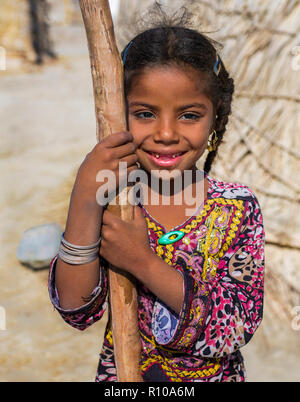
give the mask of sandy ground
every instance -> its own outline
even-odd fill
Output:
[[[80,27],[63,28],[58,26],[54,32],[57,52],[61,56],[59,61],[24,73],[4,74],[0,77],[0,110],[1,132],[0,162],[1,178],[0,211],[1,254],[0,273],[0,306],[6,311],[6,329],[0,330],[0,381],[94,381],[103,334],[105,320],[96,323],[86,331],[80,332],[67,325],[54,310],[49,300],[47,288],[48,270],[34,272],[20,265],[16,257],[16,251],[23,232],[29,227],[43,223],[57,222],[64,226],[71,187],[77,170],[84,157],[95,144],[95,123],[90,72],[84,32]],[[283,341],[280,346],[272,341],[272,334],[268,330],[267,324],[263,324],[251,342],[243,349],[248,371],[248,381],[300,381],[299,350]],[[290,336],[300,335],[294,331]]]

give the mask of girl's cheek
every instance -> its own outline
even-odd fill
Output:
[[[134,140],[134,142],[137,148],[139,148],[143,141],[140,135],[139,135],[135,132],[131,130],[129,131],[132,133]]]
[[[129,129],[129,130],[136,139],[138,137],[140,132],[139,126],[136,121],[137,120],[133,120],[135,119],[129,117],[128,121]]]
[[[129,124],[129,130],[132,134],[133,135],[135,144],[138,146],[142,143],[145,137],[147,137],[147,133],[149,132],[145,131],[145,128],[137,124]]]

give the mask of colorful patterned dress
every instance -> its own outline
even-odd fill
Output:
[[[184,382],[245,381],[245,371],[240,348],[249,342],[262,320],[263,310],[264,254],[265,235],[261,210],[256,196],[248,186],[217,180],[205,173],[209,186],[207,197],[196,213],[174,229],[183,231],[186,235],[178,242],[167,245],[158,245],[158,239],[168,231],[143,209],[148,225],[149,240],[152,250],[166,262],[181,273],[184,279],[184,301],[181,311],[178,315],[169,308],[142,284],[138,282],[138,313],[140,336],[142,344],[140,367],[144,381],[163,382]],[[55,285],[56,256],[52,261],[49,276],[49,292],[52,303],[66,322],[79,330],[84,330],[102,317],[107,306],[107,262],[100,258],[101,272],[100,282],[91,295],[91,300],[76,310],[65,310],[60,307],[58,295]],[[116,381],[116,370],[114,361],[112,335],[109,320],[106,329],[96,377],[96,381]]]

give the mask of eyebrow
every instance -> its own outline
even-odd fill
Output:
[[[185,105],[179,107],[177,111],[181,111],[195,107],[207,110],[207,108],[205,104],[199,103],[193,103]],[[159,108],[153,105],[147,103],[141,102],[131,102],[130,104],[129,102],[129,107],[140,106],[141,106],[154,110],[158,110]]]
[[[193,108],[199,108],[207,110],[207,108],[205,104],[199,103],[191,103],[193,104],[189,104],[181,106],[178,110],[182,111],[183,110]]]
[[[147,108],[155,110],[157,110],[160,108],[153,106],[155,105],[151,105],[143,102],[132,102],[127,106],[132,107],[137,106],[141,106]]]

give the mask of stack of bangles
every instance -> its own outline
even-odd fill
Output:
[[[64,238],[64,232],[62,236],[59,250],[58,255],[63,261],[69,264],[75,265],[79,265],[86,264],[95,260],[99,255],[99,248],[101,237],[99,239],[96,243],[86,246],[82,246],[74,245],[68,242]]]

